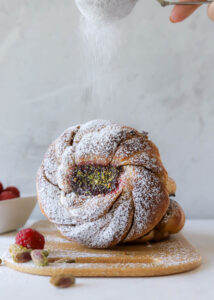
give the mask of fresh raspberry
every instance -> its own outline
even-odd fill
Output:
[[[16,195],[10,191],[3,191],[0,195],[0,202],[2,200],[6,200],[16,198]]]
[[[3,190],[3,185],[1,181],[0,184],[0,194]]]
[[[16,244],[20,245],[29,249],[44,249],[45,241],[45,240],[44,236],[34,229],[28,228],[20,231],[16,236]]]
[[[20,197],[20,192],[17,188],[13,186],[11,186],[7,187],[4,191],[9,191],[13,193],[15,195],[17,196],[15,197]]]

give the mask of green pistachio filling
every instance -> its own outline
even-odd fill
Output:
[[[118,178],[120,173],[120,169],[112,166],[97,166],[90,165],[86,166],[76,166],[74,170],[73,170],[71,182],[72,188],[77,194],[82,195],[91,195],[106,194],[112,191],[117,188],[118,182]]]

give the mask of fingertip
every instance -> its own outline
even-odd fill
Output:
[[[176,23],[176,22],[172,17],[171,15],[169,19],[171,23]]]
[[[180,22],[173,19],[171,17],[169,18],[170,22],[174,24]]]
[[[176,6],[175,5],[171,12],[170,19],[171,23],[178,23],[184,20],[184,17],[182,13],[180,13],[180,7]]]
[[[214,21],[214,3],[210,4],[208,7],[207,14],[210,19],[210,20]]]
[[[172,10],[170,17],[170,21],[173,23],[176,23],[184,21],[187,18],[200,6],[198,5],[192,5],[182,6],[175,5]],[[184,0],[180,0],[181,2]]]
[[[176,8],[174,7],[171,13],[170,18],[169,18],[171,23],[175,23],[179,22],[177,13],[176,12]]]

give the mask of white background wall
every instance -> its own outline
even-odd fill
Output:
[[[79,14],[72,0],[0,0],[0,174],[0,178],[5,184],[16,185],[21,189],[23,195],[35,194],[35,175],[44,153],[51,141],[70,125],[96,118],[106,118],[121,122],[150,132],[150,136],[159,147],[164,162],[170,174],[178,183],[177,199],[184,208],[188,217],[207,218],[214,217],[213,175],[214,165],[214,141],[213,136],[214,122],[214,24],[207,19],[205,7],[200,9],[192,18],[181,24],[173,25],[168,21],[170,9],[161,7],[154,1],[139,1],[132,14],[124,20],[116,24],[113,33],[104,32],[104,42],[91,49],[80,29]],[[107,55],[105,49],[110,45],[114,45],[111,55]],[[94,55],[97,50],[102,51],[103,56],[97,60]],[[38,207],[34,213],[37,217],[39,213]]]

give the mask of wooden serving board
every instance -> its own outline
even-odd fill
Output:
[[[49,265],[45,267],[37,267],[31,262],[18,264],[13,262],[8,252],[5,258],[5,264],[9,267],[22,272],[40,275],[51,275],[60,273],[68,273],[78,277],[132,277],[155,276],[175,274],[191,270],[199,266],[201,262],[201,256],[187,240],[180,234],[175,235],[166,240],[157,243],[137,244],[130,244],[120,245],[110,249],[90,249],[73,242],[68,241],[57,232],[54,226],[48,221],[39,221],[31,227],[44,234],[46,241],[46,249],[50,249],[49,261]],[[71,258],[75,259],[75,263],[56,263],[55,260],[59,258]]]

